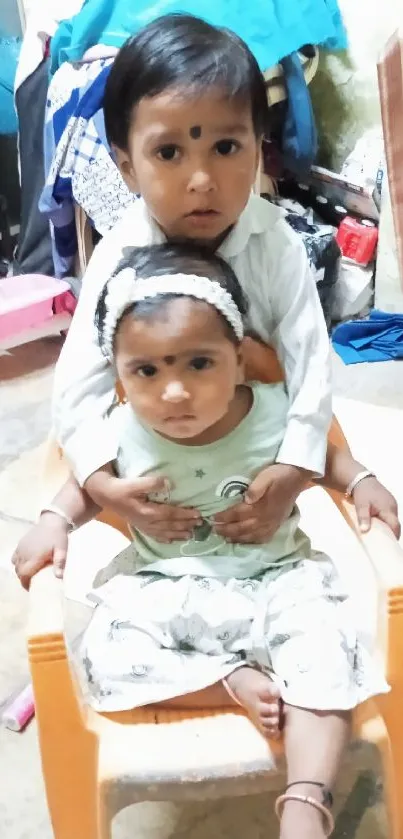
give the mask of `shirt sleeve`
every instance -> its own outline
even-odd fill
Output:
[[[279,246],[277,264],[273,265],[272,309],[274,330],[272,334],[272,341],[284,370],[289,403],[286,432],[276,462],[298,466],[313,473],[317,476],[323,476],[326,462],[327,437],[332,417],[330,345],[323,313],[314,279],[303,242],[289,227],[286,222],[280,221],[278,246],[283,236],[283,247]]]
[[[53,426],[57,440],[67,456],[78,482],[83,485],[89,476],[102,466],[114,460],[117,453],[115,438],[111,435],[105,417],[115,398],[116,381],[113,369],[104,356],[99,345],[94,319],[98,298],[105,283],[121,257],[120,249],[112,248],[107,236],[96,248],[83,278],[79,301],[55,370],[52,411]]]

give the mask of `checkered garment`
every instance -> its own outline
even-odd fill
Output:
[[[56,276],[61,277],[72,273],[77,249],[74,207],[75,203],[82,207],[96,230],[103,236],[119,219],[125,207],[135,199],[126,186],[113,160],[106,138],[102,105],[105,86],[113,59],[101,59],[89,63],[75,64],[64,63],[53,77],[49,87],[46,109],[44,135],[45,171],[45,184],[39,203],[39,209],[48,216],[51,223],[54,261]]]

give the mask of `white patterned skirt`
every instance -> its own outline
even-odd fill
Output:
[[[316,710],[346,710],[377,694],[387,692],[388,686],[368,651],[359,640],[353,618],[351,605],[332,562],[321,553],[312,558],[270,569],[257,578],[247,579],[184,576],[170,577],[145,571],[130,575],[119,574],[90,594],[97,604],[81,645],[81,659],[88,685],[91,703],[98,711],[115,711],[138,707],[198,691],[219,681],[241,666],[255,667],[268,674],[279,687],[283,700],[289,704]]]

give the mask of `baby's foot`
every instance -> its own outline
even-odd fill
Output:
[[[228,676],[226,680],[231,690],[259,730],[267,738],[278,738],[280,733],[281,698],[279,690],[268,676],[255,669],[246,666],[236,670]]]

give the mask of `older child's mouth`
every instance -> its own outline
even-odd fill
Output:
[[[220,215],[220,213],[212,209],[206,210],[196,210],[186,215],[186,220],[196,227],[201,227],[205,226],[208,227],[215,224]]]
[[[219,215],[218,211],[217,211],[213,209],[207,209],[203,210],[195,210],[190,213],[188,213],[186,217],[189,218],[204,218],[213,217]]]

